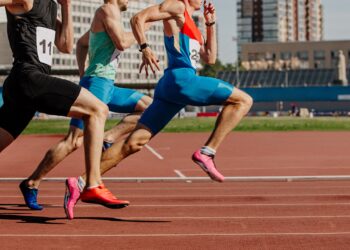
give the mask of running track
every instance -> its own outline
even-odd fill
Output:
[[[26,249],[30,248],[43,249],[81,249],[281,249],[350,249],[350,181],[344,180],[333,181],[251,182],[237,182],[231,181],[221,184],[205,181],[112,182],[106,181],[107,186],[122,199],[129,199],[132,203],[130,207],[119,210],[112,210],[102,207],[79,203],[75,211],[76,218],[72,221],[66,220],[62,207],[62,196],[64,188],[63,182],[43,182],[40,191],[40,202],[46,206],[43,212],[33,212],[25,208],[17,187],[18,181],[5,181],[5,178],[23,178],[28,175],[38,162],[48,147],[60,138],[59,136],[23,136],[0,155],[1,174],[0,193],[0,244],[2,249]],[[244,176],[248,177],[271,176],[321,176],[350,175],[350,133],[321,133],[315,132],[275,133],[232,133],[221,148],[216,160],[218,166],[226,176]],[[162,178],[169,177],[204,177],[203,173],[190,160],[191,153],[202,144],[208,134],[201,133],[191,134],[170,134],[162,133],[150,144],[152,152],[146,149],[126,161],[109,173],[107,177],[131,177],[135,178],[154,177]],[[68,158],[47,177],[53,178],[78,175],[83,167],[83,157],[81,149]]]

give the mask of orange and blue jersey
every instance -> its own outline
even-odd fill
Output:
[[[185,20],[183,27],[180,32],[179,37],[179,43],[180,51],[175,47],[174,42],[174,36],[169,37],[164,35],[164,40],[168,58],[168,69],[181,68],[192,68],[196,69],[200,59],[200,49],[203,44],[203,39],[202,35],[200,31],[193,20],[190,16],[186,10],[184,14]]]
[[[234,89],[232,85],[215,78],[205,77],[196,75],[196,69],[200,59],[200,49],[203,44],[203,40],[202,35],[187,11],[184,12],[185,22],[179,33],[179,43],[180,51],[175,46],[174,36],[169,37],[165,35],[165,45],[168,57],[168,68],[165,70],[164,75],[159,81],[155,90],[154,99],[153,103],[146,110],[142,115],[139,122],[151,130],[153,136],[163,129],[168,122],[183,108],[187,105],[197,106],[220,105],[224,103],[230,96]]]

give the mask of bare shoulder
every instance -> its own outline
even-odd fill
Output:
[[[121,15],[120,14],[120,10],[116,7],[108,4],[104,4],[96,11],[96,15],[98,15],[103,18],[108,18],[119,19]]]
[[[184,14],[186,6],[185,5],[181,0],[166,0],[160,4],[160,9],[163,11],[165,11],[170,13],[174,15]]]

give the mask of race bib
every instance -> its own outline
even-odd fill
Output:
[[[122,52],[117,49],[116,48],[113,54],[112,53],[111,59],[110,61],[112,65],[113,65],[115,69],[117,68],[119,63],[121,53]]]
[[[190,48],[190,57],[192,66],[193,66],[196,70],[200,61],[200,47],[201,49],[200,43],[196,40],[192,39],[191,38],[189,42]]]
[[[37,52],[40,63],[41,62],[50,66],[52,65],[53,49],[55,38],[55,32],[54,30],[42,27],[37,27],[36,30],[36,38]]]

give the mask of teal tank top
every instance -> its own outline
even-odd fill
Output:
[[[109,35],[105,32],[97,32],[95,33],[90,31],[89,44],[89,52],[88,50],[89,58],[89,65],[85,72],[85,76],[103,77],[104,78],[110,79],[114,81],[116,76],[116,70],[119,62],[119,58],[121,53],[118,49],[116,49]]]

